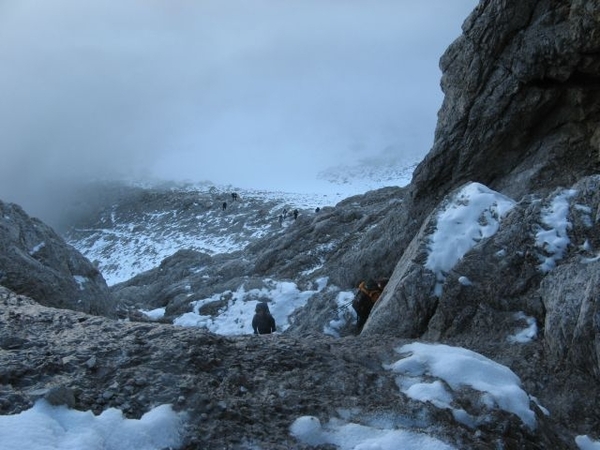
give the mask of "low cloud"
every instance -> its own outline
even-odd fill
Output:
[[[478,1],[456,0],[452,2],[392,0],[308,0],[285,2],[273,0],[210,0],[199,2],[188,0],[121,0],[117,2],[66,0],[39,1],[21,0],[0,3],[0,78],[0,199],[19,203],[34,214],[45,216],[48,192],[68,192],[72,183],[102,177],[207,180],[235,185],[287,189],[311,183],[317,173],[328,166],[360,160],[392,147],[412,158],[426,154],[432,143],[437,111],[442,101],[437,63],[445,48],[460,34],[460,25]]]

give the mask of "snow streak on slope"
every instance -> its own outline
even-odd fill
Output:
[[[113,204],[98,213],[91,226],[73,228],[65,236],[67,242],[96,264],[110,286],[127,280],[140,273],[156,267],[166,258],[183,249],[197,250],[211,255],[236,252],[244,248],[250,243],[271,233],[281,233],[294,220],[291,211],[298,209],[300,215],[314,214],[316,207],[333,206],[347,197],[364,193],[370,189],[393,185],[391,180],[374,180],[369,176],[355,177],[352,181],[342,185],[327,183],[315,186],[316,192],[295,193],[254,190],[243,190],[231,187],[218,187],[211,185],[191,185],[158,189],[150,186],[139,187],[124,201]],[[408,183],[411,172],[406,171],[403,178],[395,180],[400,187]],[[279,217],[285,209],[289,213],[280,225]],[[232,191],[239,195],[239,200],[234,201],[231,196]]]
[[[174,321],[175,325],[184,326],[201,327],[221,335],[231,335],[252,334],[253,330],[251,322],[254,314],[256,303],[268,297],[270,313],[275,317],[277,332],[284,332],[290,325],[289,318],[295,311],[305,305],[309,298],[326,287],[328,280],[324,278],[316,281],[317,289],[301,291],[295,283],[270,280],[265,280],[267,287],[260,289],[254,289],[247,291],[241,286],[236,292],[232,292],[216,294],[211,298],[196,300],[192,301],[193,311],[182,315]],[[228,304],[221,308],[217,316],[201,315],[200,308],[207,303],[218,301],[226,295],[229,297]]]
[[[242,249],[251,242],[270,233],[279,233],[289,222],[291,214],[281,226],[277,218],[283,209],[293,210],[311,205],[311,211],[318,205],[317,199],[299,195],[288,196],[269,193],[239,192],[240,200],[231,202],[229,193],[200,191],[168,191],[157,193],[150,199],[143,198],[127,205],[113,205],[110,210],[101,215],[93,228],[79,228],[69,231],[67,241],[97,265],[109,285],[125,281],[140,273],[158,266],[162,260],[182,249],[192,249],[212,255],[220,253],[231,253]]]

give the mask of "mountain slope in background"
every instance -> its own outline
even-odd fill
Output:
[[[158,266],[166,258],[183,249],[191,249],[211,255],[236,252],[243,249],[251,242],[267,235],[281,233],[293,219],[292,210],[300,208],[303,214],[309,213],[307,206],[311,205],[310,213],[314,214],[315,207],[322,198],[299,195],[244,191],[236,190],[240,200],[232,202],[231,191],[214,188],[207,190],[192,187],[163,189],[157,188],[136,188],[124,186],[130,193],[126,200],[104,207],[96,217],[88,217],[86,225],[72,227],[66,234],[67,241],[95,263],[110,285],[125,281],[140,273]],[[286,208],[289,212],[280,225],[279,217]]]
[[[320,192],[306,193],[273,192],[216,186],[209,183],[178,185],[173,184],[151,185],[134,185],[127,183],[97,183],[83,188],[84,197],[73,206],[75,219],[63,227],[66,240],[89,259],[95,263],[109,285],[123,282],[142,272],[159,266],[162,260],[182,249],[194,250],[212,255],[243,250],[248,244],[266,236],[276,236],[284,232],[294,221],[293,211],[298,209],[299,217],[313,217],[317,208],[321,210],[354,195],[386,186],[407,185],[411,174],[412,166],[391,168],[387,171],[372,165],[361,167],[331,169],[326,176],[328,182],[319,184]],[[86,203],[89,209],[87,213],[82,209],[76,210],[80,203]],[[232,199],[232,192],[238,195],[238,201]]]

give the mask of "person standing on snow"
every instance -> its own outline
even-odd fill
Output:
[[[267,303],[261,302],[256,305],[255,314],[252,321],[252,326],[255,334],[270,334],[276,331],[276,326],[275,321],[273,317],[270,313]]]

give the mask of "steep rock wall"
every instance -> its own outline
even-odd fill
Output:
[[[116,311],[116,303],[99,271],[91,262],[70,246],[48,226],[40,221],[27,215],[19,205],[0,202],[0,285],[7,287],[18,293],[29,296],[43,305],[59,308],[66,308],[93,314],[114,316]]]
[[[582,177],[598,171],[600,158],[600,61],[600,2],[584,0],[511,0],[507,1],[483,0],[464,23],[462,36],[453,43],[443,56],[440,63],[443,73],[441,84],[445,97],[439,116],[433,149],[416,169],[413,180],[415,197],[422,201],[433,197],[438,199],[460,184],[469,181],[478,181],[517,199],[531,192],[572,184]]]
[[[444,102],[440,111],[433,149],[414,172],[410,200],[406,202],[405,243],[388,287],[364,329],[364,334],[384,334],[440,340],[462,337],[463,343],[480,344],[506,338],[507,327],[499,327],[496,335],[475,318],[485,316],[509,325],[511,314],[520,311],[534,318],[542,331],[549,358],[557,368],[566,362],[598,376],[598,305],[594,282],[600,270],[595,259],[598,248],[596,175],[600,168],[600,2],[579,0],[501,1],[483,0],[463,25],[463,35],[453,43],[441,59]],[[459,186],[469,182],[480,182],[512,198],[518,203],[494,237],[479,243],[447,274],[442,296],[434,296],[431,274],[423,268],[428,234],[436,225],[436,214],[442,204]],[[561,188],[572,188],[576,193],[570,201],[567,232],[570,243],[555,269],[548,272],[540,268],[549,254],[536,246],[536,233],[541,227],[542,209],[549,208]],[[580,259],[584,256],[592,262],[583,266]],[[467,287],[460,281],[461,277],[471,281]]]

